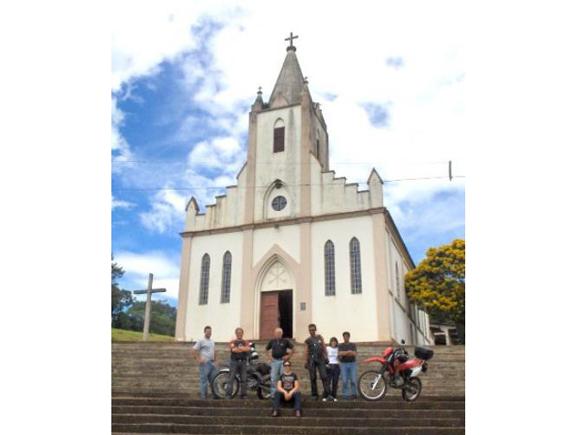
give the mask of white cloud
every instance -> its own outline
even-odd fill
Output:
[[[113,97],[112,100],[112,139],[113,161],[113,172],[119,172],[123,166],[119,166],[123,164],[125,168],[129,165],[133,156],[128,143],[121,133],[120,130],[124,122],[125,117],[124,113],[120,110],[117,103],[117,99]]]
[[[118,199],[113,197],[112,200],[112,210],[119,208],[120,209],[129,209],[133,208],[137,205],[128,201]]]
[[[122,281],[122,287],[131,290],[146,289],[148,284],[148,277],[149,273],[153,273],[154,277],[153,284],[154,288],[167,288],[165,295],[177,298],[179,285],[179,263],[178,259],[170,257],[160,252],[135,253],[126,251],[122,251],[115,255],[115,262],[123,267],[125,274]]]
[[[153,197],[151,203],[151,207],[149,211],[140,213],[139,216],[142,224],[148,229],[155,232],[164,233],[171,230],[176,232],[182,229],[178,226],[183,223],[185,216],[185,208],[188,197],[182,195],[174,191],[168,189],[158,191]]]

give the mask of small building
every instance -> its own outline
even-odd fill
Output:
[[[265,101],[260,90],[249,114],[247,159],[237,176],[237,184],[229,186],[203,214],[193,196],[187,205],[182,252],[176,334],[176,340],[190,340],[199,337],[205,325],[211,325],[215,341],[230,340],[237,326],[244,328],[246,338],[269,339],[275,327],[281,325],[286,336],[304,341],[308,334],[308,324],[316,323],[319,331],[327,339],[350,330],[353,341],[405,340],[408,344],[431,344],[429,317],[406,299],[403,277],[415,265],[383,200],[383,180],[374,168],[368,178],[366,191],[336,174],[329,167],[330,142],[326,123],[319,104],[313,101],[298,61],[295,47],[290,40],[285,59],[269,99]]]

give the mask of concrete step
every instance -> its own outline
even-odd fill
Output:
[[[404,418],[408,419],[413,418],[450,418],[463,419],[466,412],[462,409],[389,409],[388,412],[384,409],[367,409],[362,406],[358,408],[346,409],[332,406],[336,403],[332,403],[327,407],[316,408],[316,415],[319,417],[340,417],[353,416],[369,418],[380,418],[389,417]],[[242,415],[248,410],[242,406],[230,407],[211,407],[211,402],[206,406],[143,406],[139,405],[125,406],[112,406],[112,414],[151,414],[174,415],[225,416],[237,416]],[[254,406],[252,409],[252,415],[258,417],[269,417],[271,413],[270,407],[258,407]]]
[[[200,434],[248,434],[261,435],[306,434],[310,435],[335,434],[396,434],[423,435],[465,434],[465,401],[463,397],[423,396],[417,402],[409,403],[399,398],[386,398],[378,402],[368,402],[361,400],[330,402],[315,401],[305,396],[303,403],[303,418],[293,417],[291,409],[282,408],[282,417],[271,418],[271,401],[249,400],[196,400],[187,395],[169,396],[154,396],[114,395],[112,401],[112,432],[117,435],[142,433],[157,434],[183,433]]]
[[[411,403],[404,401],[399,397],[388,397],[378,402],[370,402],[359,399],[355,400],[332,402],[325,402],[312,400],[308,397],[304,397],[303,403],[304,409],[338,409],[345,410],[354,409],[377,410],[456,410],[465,410],[465,401],[463,397],[455,396],[422,396],[416,401]],[[239,399],[231,400],[202,400],[179,397],[163,397],[129,396],[121,397],[113,396],[112,403],[113,407],[139,406],[158,407],[177,407],[195,409],[199,408],[228,409],[234,408],[257,409],[271,409],[271,402],[267,400],[243,400]]]
[[[340,427],[351,426],[355,427],[364,426],[368,428],[392,427],[464,427],[464,418],[440,418],[427,417],[410,419],[385,417],[378,418],[356,417],[343,417],[335,416],[331,418],[325,417],[319,417],[317,413],[308,413],[305,409],[303,418],[298,419],[287,417],[282,417],[276,421],[277,425],[289,427],[305,426],[311,427],[335,425]],[[177,415],[149,414],[114,414],[112,418],[113,424],[136,424],[159,423],[168,423],[190,425],[206,425],[210,424],[228,426],[259,426],[263,424],[265,419],[271,419],[266,417],[248,416],[249,410],[244,410],[242,414],[238,416]]]
[[[464,427],[427,427],[421,426],[411,427],[383,427],[371,428],[363,426],[338,427],[330,420],[326,426],[296,426],[295,421],[300,419],[293,418],[278,424],[274,421],[265,421],[269,424],[233,426],[206,424],[145,423],[141,424],[121,423],[113,423],[112,428],[113,434],[130,433],[168,434],[173,433],[200,434],[226,434],[281,435],[285,434],[302,435],[326,435],[330,434],[341,435],[363,434],[368,435],[452,435],[465,433]]]

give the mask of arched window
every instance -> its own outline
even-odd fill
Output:
[[[230,252],[226,251],[223,257],[222,280],[221,299],[221,303],[229,303],[230,301],[231,279],[231,275],[232,257]]]
[[[273,152],[275,153],[279,152],[283,152],[285,148],[285,142],[284,144],[285,136],[285,130],[284,123],[282,119],[278,119],[274,124],[273,147]]]
[[[336,294],[335,285],[335,265],[334,246],[333,241],[329,240],[325,243],[324,250],[324,255],[325,277],[325,296],[333,296]]]
[[[401,299],[400,298],[400,278],[399,271],[398,262],[396,262],[396,292],[397,298]]]
[[[350,257],[351,279],[351,294],[358,294],[362,293],[361,265],[360,252],[360,246],[359,242],[357,238],[353,237],[350,242]]]
[[[199,304],[203,305],[208,303],[209,275],[210,271],[210,256],[206,253],[202,258],[200,281]]]

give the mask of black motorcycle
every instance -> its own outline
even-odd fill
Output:
[[[267,399],[271,398],[271,391],[270,364],[262,362],[258,362],[259,356],[255,348],[254,343],[250,343],[250,356],[247,362],[247,387],[248,391],[256,391],[257,395],[259,399]],[[226,398],[227,394],[227,387],[230,376],[230,367],[224,367],[217,372],[212,381],[211,386],[214,395],[220,398]],[[232,391],[232,398],[238,394],[240,387],[240,378],[238,373],[234,380]]]

